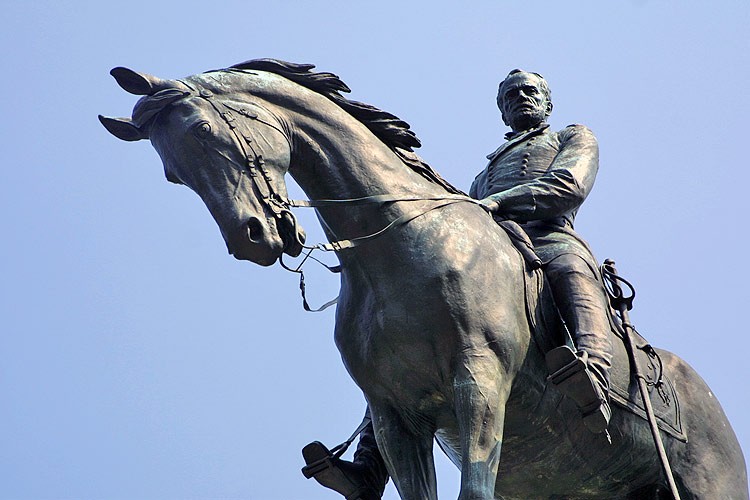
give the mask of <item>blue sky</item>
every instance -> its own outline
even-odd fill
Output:
[[[128,116],[136,99],[111,80],[108,69],[121,65],[172,79],[262,56],[311,63],[338,74],[353,89],[352,97],[388,110],[409,122],[424,144],[419,153],[453,183],[466,190],[505,131],[494,104],[497,82],[516,66],[545,74],[554,94],[553,128],[583,122],[596,132],[602,153],[598,183],[579,215],[576,228],[588,239],[599,259],[612,258],[639,289],[632,321],[654,345],[678,353],[698,370],[721,401],[746,453],[750,448],[750,400],[745,371],[750,344],[746,322],[748,273],[746,119],[748,104],[750,4],[744,1],[638,1],[622,2],[466,2],[251,2],[4,2],[0,94],[3,113],[0,182],[3,243],[0,258],[0,499],[128,499],[229,498],[252,499],[324,499],[337,497],[302,477],[300,448],[316,438],[332,445],[344,439],[359,421],[365,403],[343,368],[332,339],[333,313],[309,314],[302,310],[295,277],[276,267],[267,270],[229,257],[214,222],[195,194],[164,181],[160,160],[147,142],[131,144],[116,140],[101,127],[95,115]],[[312,272],[308,278],[311,301],[321,303],[336,295],[337,283],[333,276]],[[438,477],[443,498],[456,495],[458,473],[442,459]],[[313,217],[302,218],[312,241],[323,239]]]

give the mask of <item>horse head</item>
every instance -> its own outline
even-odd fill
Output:
[[[124,68],[115,68],[111,72],[121,87],[131,93],[143,96],[135,106],[131,118],[98,117],[108,131],[122,140],[131,141],[149,139],[161,158],[167,181],[187,186],[200,196],[218,225],[229,252],[236,258],[267,266],[273,264],[284,252],[296,257],[301,252],[304,235],[288,208],[284,177],[290,165],[291,143],[283,122],[250,94],[230,90],[223,81],[221,71],[199,75],[180,80],[164,80]]]

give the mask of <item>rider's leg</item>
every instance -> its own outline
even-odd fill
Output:
[[[354,464],[360,464],[368,470],[369,482],[382,494],[389,477],[384,460],[378,448],[375,437],[372,421],[362,430],[357,448],[354,454]],[[369,407],[366,414],[369,415]]]
[[[602,287],[593,271],[581,257],[570,254],[564,254],[552,260],[547,266],[545,272],[551,287],[555,301],[571,334],[578,350],[586,353],[585,363],[603,397],[602,409],[589,420],[594,423],[592,430],[605,430],[609,418],[609,408],[605,407],[609,388],[609,374],[611,366],[612,348],[609,336],[610,325],[608,314],[609,306]],[[591,414],[592,410],[598,406],[595,399],[585,408],[581,408],[584,413]]]
[[[368,423],[361,433],[358,445],[352,462],[331,457],[329,450],[320,443],[312,442],[303,449],[303,455],[308,466],[315,463],[322,463],[315,470],[312,476],[318,483],[339,493],[349,500],[377,500],[381,498],[389,477],[382,457],[376,443],[372,423]]]

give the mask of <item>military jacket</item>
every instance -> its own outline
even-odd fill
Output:
[[[573,229],[576,213],[592,189],[598,168],[598,144],[592,132],[583,125],[571,125],[558,132],[551,131],[546,123],[540,127],[512,136],[492,154],[488,155],[489,163],[473,182],[469,194],[476,199],[490,198],[500,203],[496,215],[501,218],[513,220],[521,224],[530,236],[541,259],[546,263],[558,256],[567,253],[578,254],[596,269],[596,262],[587,244]]]

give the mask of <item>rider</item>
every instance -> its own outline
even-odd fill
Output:
[[[469,195],[479,200],[496,219],[516,221],[528,233],[541,260],[557,306],[578,351],[565,346],[554,349],[546,355],[552,382],[580,408],[585,425],[593,432],[605,432],[610,416],[608,400],[611,347],[608,334],[610,328],[607,301],[599,282],[596,262],[587,245],[573,229],[574,216],[592,188],[598,168],[598,145],[591,131],[582,125],[571,125],[558,132],[550,131],[546,121],[552,110],[549,86],[541,75],[515,69],[500,83],[497,101],[504,123],[513,130],[505,136],[507,141],[489,156],[489,163],[473,182]],[[353,463],[330,457],[325,469],[314,475],[318,482],[341,493],[348,499],[376,500],[381,497],[388,477],[383,460],[377,448],[372,425],[363,430]],[[328,450],[316,441],[307,446],[303,453],[308,464],[328,456]]]
[[[541,75],[514,69],[499,86],[497,101],[504,123],[513,129],[506,136],[507,141],[488,157],[490,164],[475,178],[469,194],[479,200],[498,219],[509,219],[520,223],[530,237],[541,260],[556,303],[577,348],[577,353],[565,346],[553,350],[547,354],[547,362],[553,381],[564,394],[574,400],[583,414],[584,422],[593,433],[606,430],[610,416],[608,399],[611,347],[608,334],[610,329],[607,300],[599,280],[596,262],[588,246],[573,229],[575,215],[593,186],[598,167],[598,145],[591,131],[583,125],[571,125],[558,132],[551,131],[546,121],[552,110],[549,86]]]

